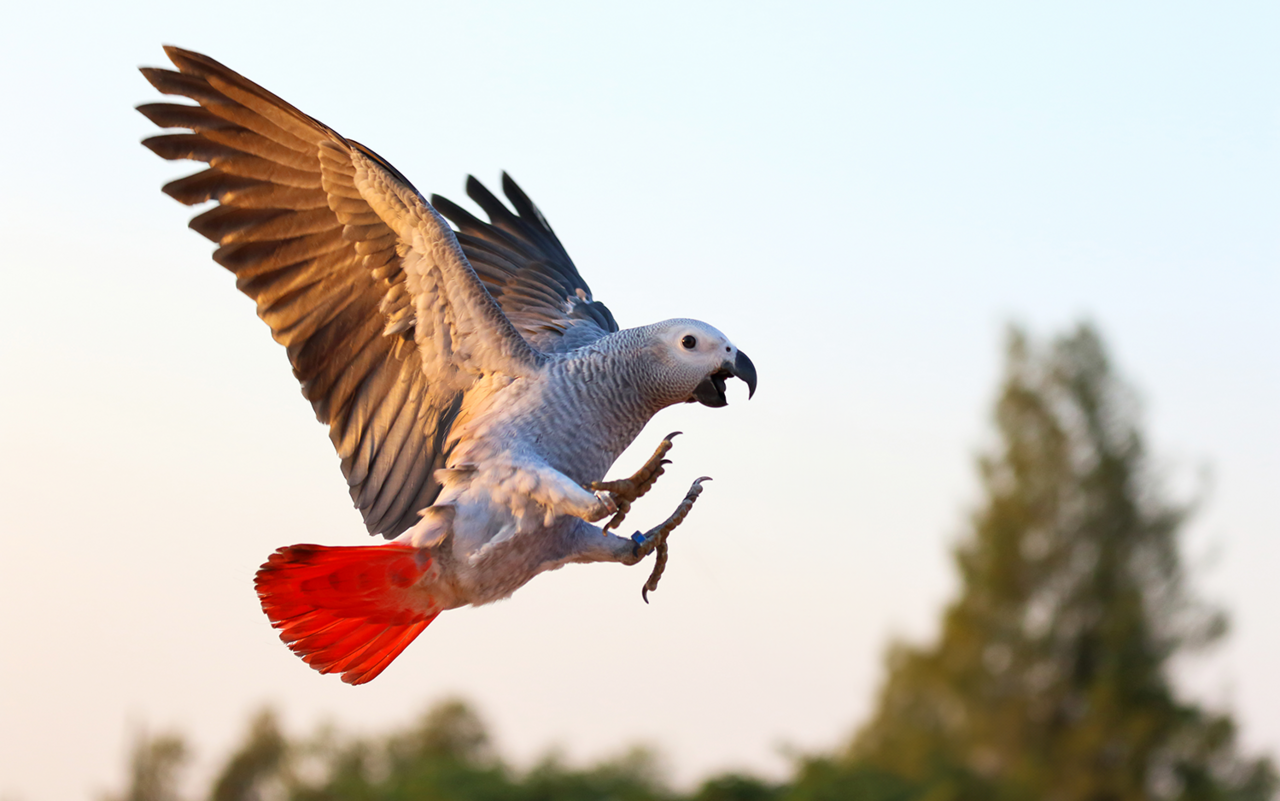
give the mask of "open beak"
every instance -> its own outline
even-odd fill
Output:
[[[730,377],[736,377],[748,384],[749,398],[753,396],[757,385],[757,374],[753,363],[743,352],[738,351],[735,360],[731,362],[727,361],[716,371],[699,383],[694,392],[693,399],[709,407],[724,407],[728,402],[725,393],[725,380]]]

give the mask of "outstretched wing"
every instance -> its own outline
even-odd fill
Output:
[[[157,126],[191,131],[148,138],[143,144],[164,158],[205,161],[210,168],[167,184],[162,191],[190,206],[214,199],[219,204],[192,219],[190,226],[219,245],[213,259],[236,275],[238,288],[256,301],[258,313],[287,352],[295,374],[320,421],[327,424],[353,498],[370,532],[392,537],[416,523],[418,510],[431,504],[440,492],[432,473],[443,465],[446,438],[466,388],[480,375],[499,371],[519,376],[535,368],[544,357],[520,336],[478,280],[449,228],[399,172],[367,148],[345,138],[218,62],[193,52],[167,46],[166,52],[179,70],[142,69],[144,76],[162,93],[188,97],[200,105],[157,103],[138,107]]]
[[[489,217],[488,224],[446,198],[433,194],[431,204],[458,228],[457,238],[469,262],[518,331],[543,352],[562,352],[579,347],[620,329],[605,304],[593,300],[591,292],[543,215],[510,176],[503,173],[502,188],[515,213],[472,176],[468,177],[466,192]]]

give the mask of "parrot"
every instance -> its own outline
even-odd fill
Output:
[[[675,433],[663,439],[651,458],[629,478],[605,481],[609,468],[658,411],[678,403],[725,407],[727,379],[740,379],[753,397],[758,383],[755,365],[726,335],[707,323],[682,317],[624,330],[591,291],[540,210],[508,174],[502,173],[503,202],[471,176],[465,190],[489,221],[438,195],[426,198],[390,163],[217,61],[194,51],[164,47],[175,69],[143,67],[140,72],[157,91],[195,103],[146,102],[137,109],[164,132],[141,143],[163,159],[204,162],[206,169],[165,184],[161,191],[189,207],[214,202],[188,225],[217,245],[212,258],[231,273],[287,355],[304,396],[328,431],[355,506],[369,532],[385,542],[360,546],[291,545],[273,552],[255,575],[255,588],[263,610],[285,644],[311,667],[357,686],[376,678],[443,611],[504,600],[537,575],[575,562],[637,564],[656,551],[655,568],[642,594],[655,589],[666,560],[666,538],[689,512],[707,477],[695,480],[676,510],[658,527],[626,537],[612,532],[663,472]]]

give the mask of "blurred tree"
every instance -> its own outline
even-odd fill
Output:
[[[422,718],[418,725],[407,733],[395,736],[390,740],[388,748],[393,760],[407,764],[416,761],[452,761],[475,766],[488,765],[496,760],[486,726],[475,711],[465,702],[459,699],[450,699],[437,704]]]
[[[652,750],[642,747],[635,747],[615,758],[607,760],[585,770],[576,770],[566,767],[556,755],[549,756],[526,775],[515,798],[525,801],[669,801],[675,797],[665,788],[659,759]]]
[[[755,777],[737,773],[727,773],[707,779],[693,795],[690,801],[781,801],[783,788],[779,786],[766,783]]]
[[[178,786],[181,771],[190,755],[183,739],[175,734],[163,734],[152,737],[144,733],[138,733],[131,751],[128,785],[124,794],[105,796],[105,801],[179,801],[180,795]]]
[[[523,776],[516,776],[496,755],[484,723],[468,705],[456,699],[435,706],[412,728],[379,740],[353,740],[337,744],[332,737],[323,737],[310,746],[293,750],[318,757],[320,778],[307,781],[296,777],[316,771],[296,770],[288,797],[295,801],[403,801],[427,799],[434,801],[668,801],[673,797],[665,790],[656,754],[640,747],[584,770],[570,769],[552,754]]]
[[[264,797],[264,787],[273,781],[278,781],[283,768],[286,755],[286,741],[279,729],[275,715],[269,710],[263,710],[252,720],[246,741],[230,759],[216,779],[210,796],[210,801],[261,801]]]
[[[864,763],[851,764],[837,757],[822,756],[803,759],[798,763],[793,783],[781,797],[785,801],[914,801],[922,796],[922,787],[886,771]]]
[[[1126,801],[1142,799],[1268,799],[1275,788],[1275,773],[1266,761],[1246,761],[1237,754],[1232,720],[1178,699],[1169,682],[1170,659],[1181,652],[1210,644],[1225,632],[1224,617],[1191,598],[1177,544],[1189,507],[1168,501],[1151,475],[1139,431],[1134,396],[1113,372],[1095,330],[1084,327],[1040,350],[1018,331],[1011,332],[1004,383],[995,413],[999,442],[995,453],[979,461],[986,499],[955,557],[961,580],[960,597],[947,608],[938,642],[926,649],[895,645],[888,658],[888,676],[874,717],[857,735],[837,770],[798,777],[797,789],[818,788],[873,769],[900,782],[880,795],[849,795],[841,797],[999,800]]]
[[[358,799],[373,801],[404,801],[427,798],[441,801],[502,800],[514,797],[506,769],[493,753],[486,727],[473,710],[461,700],[449,700],[435,706],[414,727],[379,740],[370,741],[359,739],[340,744],[329,742],[313,747],[311,751],[319,753],[323,777],[312,781],[294,779],[290,796],[295,801],[316,801]]]

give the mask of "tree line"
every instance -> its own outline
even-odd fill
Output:
[[[553,756],[523,772],[504,762],[475,711],[460,699],[441,703],[408,729],[373,738],[347,738],[330,731],[297,741],[285,738],[271,712],[261,712],[200,801],[605,801],[1268,801],[1280,784],[1270,761],[1241,753],[1232,717],[1181,697],[1170,680],[1172,658],[1209,647],[1226,633],[1226,615],[1196,598],[1190,587],[1179,543],[1193,504],[1171,498],[1152,472],[1134,392],[1113,369],[1097,331],[1083,325],[1049,342],[1035,342],[1016,328],[1009,333],[1003,378],[994,410],[995,445],[977,462],[983,495],[953,555],[962,588],[945,611],[937,640],[926,645],[892,644],[887,654],[887,676],[871,718],[835,753],[798,757],[782,783],[738,773],[710,777],[689,793],[676,792],[664,782],[656,753],[640,749],[586,768],[573,768]],[[185,801],[179,788],[187,748],[178,735],[140,737],[132,752],[128,786],[104,801]]]

